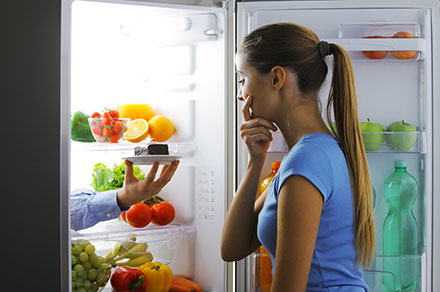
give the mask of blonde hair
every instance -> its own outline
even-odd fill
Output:
[[[333,75],[327,107],[327,120],[331,125],[331,112],[333,108],[336,125],[336,129],[332,130],[346,158],[350,175],[354,206],[354,219],[356,247],[358,256],[358,264],[362,263],[364,267],[369,266],[375,255],[375,235],[374,218],[372,202],[372,186],[367,163],[366,155],[359,125],[353,72],[351,63],[345,51],[341,47],[330,43],[329,48],[334,60]],[[315,33],[300,25],[292,23],[276,23],[263,26],[255,30],[245,37],[240,48],[246,56],[247,63],[261,74],[268,74],[273,67],[278,65],[288,68],[297,75],[298,90],[306,95],[312,93],[316,96],[326,77],[328,69],[323,57],[319,53],[318,46],[319,40]]]

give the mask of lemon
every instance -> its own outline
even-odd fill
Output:
[[[175,128],[171,120],[166,117],[162,115],[154,115],[149,121],[148,119],[149,133],[151,138],[155,138],[158,142],[163,142],[167,140],[174,134]]]
[[[121,118],[129,118],[132,120],[139,119],[139,118],[143,119],[147,121],[152,118],[155,114],[151,106],[147,104],[122,104],[124,105],[119,105],[118,104],[117,109]]]
[[[141,119],[135,119],[130,122],[126,131],[124,134],[125,139],[130,142],[136,143],[141,141],[147,138],[149,133],[149,126],[146,120],[139,118]]]

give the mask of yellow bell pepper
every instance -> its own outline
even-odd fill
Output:
[[[146,292],[168,292],[171,284],[172,276],[172,272],[168,265],[157,262],[148,262],[138,267],[144,274],[146,286]]]

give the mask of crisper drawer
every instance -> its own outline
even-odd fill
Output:
[[[173,273],[181,275],[190,278],[194,277],[194,238],[196,230],[194,226],[174,225],[158,226],[150,225],[146,228],[135,228],[130,226],[118,219],[114,219],[109,221],[99,223],[93,227],[78,232],[72,231],[71,236],[72,247],[75,243],[84,242],[89,242],[94,246],[96,255],[105,258],[108,254],[112,252],[117,244],[135,240],[136,243],[146,243],[147,247],[146,252],[151,252],[153,262],[158,262],[169,265]],[[110,283],[108,282],[103,291],[110,289]]]

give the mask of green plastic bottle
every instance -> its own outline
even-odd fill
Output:
[[[416,291],[417,284],[419,277],[418,236],[418,226],[413,211],[413,206],[418,193],[418,188],[416,179],[406,171],[406,161],[399,160],[395,162],[395,171],[386,178],[383,190],[389,209],[383,225],[383,270],[390,273],[384,274],[383,281],[383,291],[396,291],[403,292]],[[393,277],[389,276],[392,272]]]

